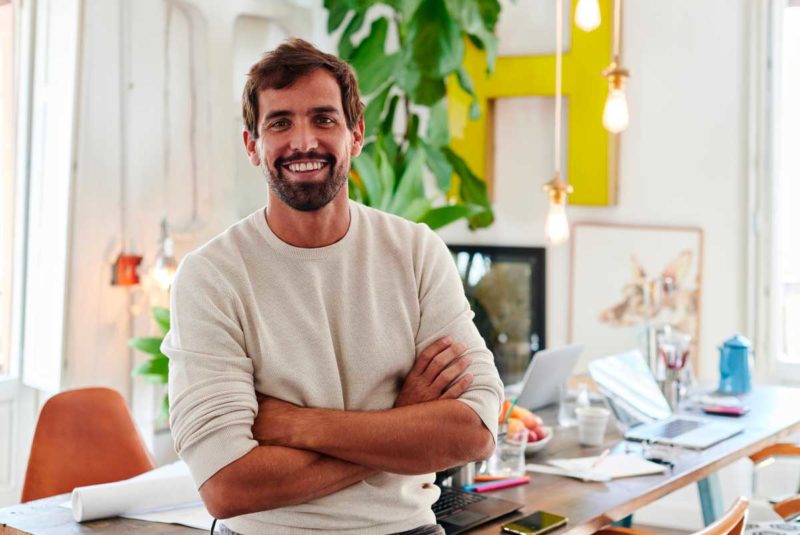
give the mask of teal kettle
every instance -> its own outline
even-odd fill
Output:
[[[752,362],[751,342],[745,337],[738,334],[726,340],[719,348],[720,354],[720,377],[719,392],[729,394],[741,394],[749,392],[751,388]]]

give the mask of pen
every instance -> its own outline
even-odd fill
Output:
[[[498,481],[508,479],[508,476],[502,476],[486,474],[479,474],[474,477],[475,482],[485,482]]]
[[[603,462],[610,452],[610,451],[609,447],[602,452],[602,454],[591,464],[590,468],[592,469],[596,468],[599,464]]]
[[[530,482],[530,478],[526,476],[519,477],[484,483],[465,486],[464,490],[475,492],[484,492],[493,490],[497,490],[509,487],[526,484]]]

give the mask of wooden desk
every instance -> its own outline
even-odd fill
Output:
[[[498,534],[502,524],[540,509],[567,516],[570,524],[553,534],[564,535],[589,534],[610,523],[624,518],[638,509],[685,485],[706,480],[721,468],[800,431],[800,389],[772,386],[758,386],[745,400],[751,407],[750,413],[740,418],[716,417],[727,421],[738,422],[746,426],[744,432],[703,451],[681,450],[673,473],[616,480],[608,483],[586,483],[562,477],[532,473],[530,485],[494,491],[492,495],[526,504],[521,514],[509,515],[500,520],[472,530],[472,534]],[[105,534],[135,531],[144,533],[199,534],[205,531],[178,526],[123,519],[110,519],[78,524],[72,521],[70,512],[55,505],[67,499],[67,494],[0,510],[0,535],[30,533],[49,535],[65,533],[78,534]],[[586,456],[599,453],[603,448],[582,448],[577,445],[576,430],[558,430],[546,451],[530,457],[529,461],[541,463],[549,458]],[[607,446],[624,453],[625,445],[619,442],[620,437],[609,434]],[[639,445],[631,445],[632,451],[639,451]],[[555,416],[545,411],[544,416]]]

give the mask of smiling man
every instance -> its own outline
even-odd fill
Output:
[[[223,533],[316,534],[443,534],[430,508],[440,493],[433,483],[435,471],[488,457],[493,450],[502,388],[492,357],[472,322],[472,315],[448,248],[430,229],[349,201],[347,187],[351,159],[360,153],[364,140],[363,107],[351,67],[296,38],[269,53],[250,70],[243,97],[244,143],[249,161],[262,169],[269,185],[267,205],[184,258],[172,288],[172,327],[161,348],[170,358],[171,425],[178,453],[188,464],[209,512],[224,520]]]

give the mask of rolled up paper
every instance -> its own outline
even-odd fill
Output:
[[[178,462],[123,481],[77,488],[73,490],[71,503],[73,518],[79,522],[111,517],[126,514],[148,512],[161,509],[192,505],[202,501],[185,463]]]

